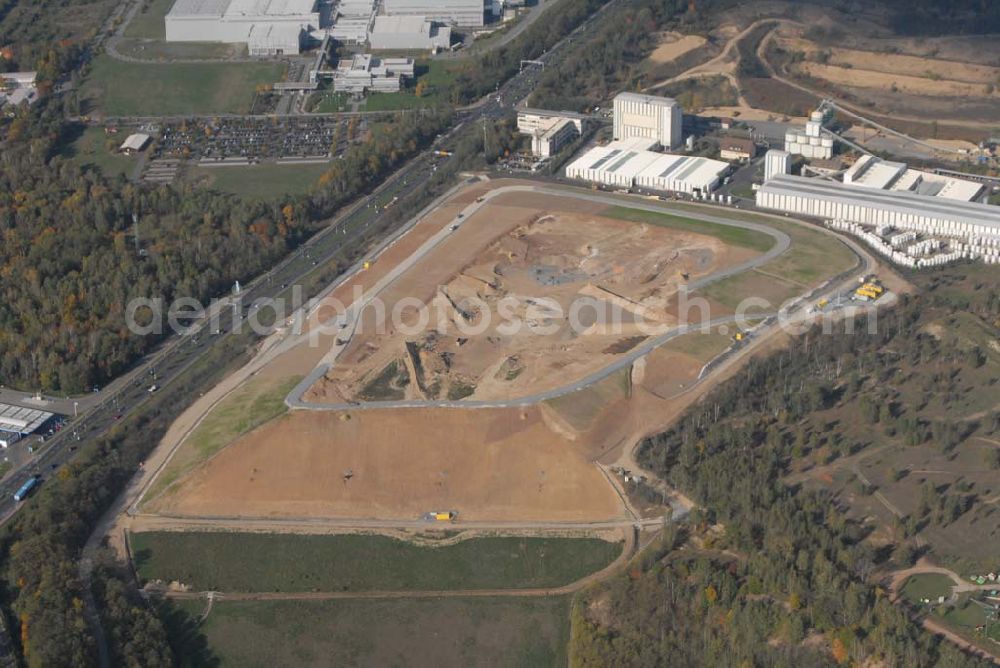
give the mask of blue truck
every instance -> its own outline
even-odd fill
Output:
[[[19,502],[25,499],[39,482],[39,476],[33,476],[24,483],[13,496],[14,502]]]

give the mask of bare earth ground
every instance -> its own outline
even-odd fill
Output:
[[[669,62],[705,44],[707,39],[698,35],[684,35],[674,32],[666,32],[661,35],[660,43],[649,57],[653,62],[660,63]]]
[[[588,460],[592,454],[549,429],[537,408],[501,410],[451,410],[361,411],[353,414],[325,411],[294,412],[249,433],[197,470],[181,487],[149,504],[152,511],[186,515],[413,518],[436,509],[457,510],[464,520],[578,520],[620,517],[622,510],[618,497]],[[350,470],[354,476],[345,482],[344,472]]]
[[[430,327],[420,327],[415,310],[403,310],[407,332],[377,325],[377,309],[367,308],[360,327],[334,366],[305,396],[307,401],[338,403],[357,400],[465,398],[452,393],[460,387],[473,399],[513,398],[557,387],[604,366],[644,340],[634,321],[639,313],[649,325],[675,326],[670,304],[683,275],[700,276],[752,256],[748,251],[728,247],[711,237],[599,216],[602,205],[537,194],[509,194],[492,200],[443,243],[379,295],[389,314],[397,304],[414,299],[429,306]],[[559,304],[562,317],[548,317],[537,303],[545,298]],[[503,323],[514,318],[524,323],[515,333],[504,332]],[[576,326],[571,320],[573,303],[582,304]],[[610,321],[614,306],[621,310],[616,326]],[[510,311],[500,311],[505,300]]]
[[[285,520],[414,519],[432,510],[455,510],[461,520],[530,522],[617,521],[628,518],[625,502],[602,467],[617,462],[638,471],[631,459],[631,446],[647,433],[662,428],[749,355],[775,344],[783,337],[768,337],[764,347],[757,339],[729,359],[703,383],[695,382],[703,365],[730,342],[713,333],[695,342],[688,336],[677,338],[627,371],[559,400],[524,409],[423,409],[347,411],[293,411],[242,436],[184,476],[163,494],[145,501],[132,527],[140,527],[145,518],[182,521],[187,518],[229,522],[243,518]],[[308,370],[327,349],[312,350],[287,333],[268,343],[268,351],[213,393],[215,402],[253,374],[298,375]],[[377,277],[454,217],[454,209],[434,212],[375,260],[371,268],[346,281],[333,295],[349,293],[352,283],[372,285]],[[191,428],[211,406],[210,402],[182,418],[146,464],[151,471],[167,459]],[[560,216],[593,214],[594,203],[561,199]],[[510,184],[504,181],[468,188],[445,208],[472,201],[487,188]],[[518,203],[530,211],[547,207],[524,196]],[[499,232],[495,229],[478,241],[478,248],[489,247]],[[303,531],[323,530],[320,523],[301,526]],[[142,479],[132,485],[130,493],[142,488]],[[502,200],[497,206],[517,208]]]

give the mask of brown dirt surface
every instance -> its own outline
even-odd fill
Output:
[[[910,94],[943,97],[994,97],[985,93],[985,84],[975,84],[943,79],[937,80],[921,76],[914,76],[855,68],[850,68],[806,62],[798,65],[799,71],[812,77],[825,80],[836,85],[887,90],[895,89]]]
[[[831,47],[823,47],[804,39],[794,38],[781,38],[776,42],[787,50],[800,51],[806,53],[807,60],[815,62],[820,51],[829,53],[828,65],[843,68],[922,78],[929,81],[932,77],[951,82],[962,82],[972,84],[996,83],[1000,78],[1000,68],[972,63],[938,59],[924,56],[888,53]]]
[[[707,41],[704,37],[696,35],[684,35],[674,32],[666,32],[661,35],[659,44],[650,55],[649,59],[655,63],[665,63],[670,62],[691,51],[704,45]]]
[[[420,399],[489,399],[525,396],[566,384],[608,364],[640,341],[636,320],[667,326],[675,324],[673,299],[682,275],[701,276],[750,256],[747,250],[727,247],[716,238],[600,216],[602,204],[532,193],[503,194],[488,203],[379,295],[387,314],[410,299],[428,305],[429,323],[421,328],[416,309],[406,309],[398,332],[391,321],[379,328],[377,308],[366,308],[357,331],[333,367],[304,397],[308,401],[334,403],[357,400]],[[550,318],[537,306],[544,299],[558,304],[560,315]],[[503,325],[514,318],[524,324],[515,331],[505,331]],[[609,325],[614,310],[621,309],[616,325]]]
[[[295,412],[263,426],[241,438],[193,472],[183,483],[150,504],[148,511],[191,516],[415,518],[438,509],[458,511],[461,519],[569,521],[617,518],[622,515],[621,501],[590,461],[595,454],[579,443],[572,443],[547,427],[537,408],[497,410],[414,409],[391,411],[370,410],[347,413],[333,411]]]

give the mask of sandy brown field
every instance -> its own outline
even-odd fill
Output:
[[[829,54],[828,64],[832,66],[923,78],[927,79],[936,78],[953,82],[962,82],[974,84],[997,83],[1000,79],[1000,68],[973,63],[945,60],[924,56],[878,52],[832,47],[822,47],[805,39],[795,38],[780,38],[777,43],[789,50],[805,52],[808,60],[816,60],[818,52],[824,51]]]
[[[810,76],[828,81],[836,85],[899,91],[912,94],[942,97],[992,97],[992,92],[987,96],[985,84],[974,84],[943,79],[938,80],[920,76],[913,76],[869,70],[806,62],[797,66],[800,71]]]
[[[659,44],[650,55],[649,59],[655,63],[668,63],[691,51],[704,45],[707,41],[704,37],[697,35],[684,35],[674,32],[666,32],[661,35]]]
[[[481,410],[423,409],[399,411],[295,412],[249,433],[194,472],[186,482],[150,504],[147,510],[186,515],[399,518],[417,519],[424,513],[438,509],[457,510],[464,520],[584,520],[617,518],[623,511],[617,496],[588,458],[594,454],[549,429],[539,409]],[[347,470],[354,475],[345,481]]]
[[[600,205],[543,195],[518,193],[503,195],[482,208],[448,239],[379,295],[387,314],[407,299],[428,305],[428,319],[422,327],[416,309],[403,310],[403,324],[389,322],[380,328],[377,308],[367,308],[355,335],[332,369],[304,396],[308,401],[329,403],[413,399],[507,399],[559,387],[604,366],[641,343],[656,328],[676,325],[671,300],[684,276],[701,276],[749,256],[749,251],[727,247],[713,237],[602,217]],[[514,320],[522,325],[513,332],[505,327]],[[545,304],[558,305],[558,315],[552,314]],[[642,320],[653,328],[639,329],[635,321]]]
[[[428,409],[292,412],[245,435],[179,481],[164,494],[144,504],[143,512],[185,516],[239,517],[415,519],[434,509],[458,510],[460,519],[499,521],[596,521],[624,517],[619,497],[594,462],[615,462],[622,449],[678,411],[703,364],[728,345],[728,339],[714,335],[691,334],[673,341],[653,353],[634,371],[625,370],[581,391],[527,409]]]

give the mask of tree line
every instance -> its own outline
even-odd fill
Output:
[[[783,479],[811,436],[800,431],[816,414],[857,399],[883,383],[887,370],[934,347],[926,328],[931,304],[957,310],[944,289],[904,300],[899,307],[879,314],[878,328],[870,334],[862,324],[853,334],[822,335],[817,329],[791,341],[787,349],[763,359],[752,358],[744,370],[720,386],[665,431],[643,441],[638,451],[638,462],[698,503],[687,525],[701,537],[700,548],[677,536],[687,530],[672,525],[662,545],[648,553],[632,571],[583,598],[574,611],[573,656],[577,665],[774,665],[781,666],[853,664],[966,666],[987,665],[923,631],[873,581],[872,574],[893,559],[912,562],[912,550],[901,558],[866,539],[871,528],[850,518],[830,494],[788,484]],[[959,301],[990,323],[1000,319],[996,282]],[[963,508],[927,485],[917,514],[949,520]],[[936,440],[942,448],[956,447],[947,429],[931,428],[919,437]],[[957,364],[974,364],[962,352],[933,349]],[[897,406],[892,412],[921,419],[917,406]],[[838,426],[815,435],[834,443]],[[880,419],[878,410],[868,410],[869,420]]]

